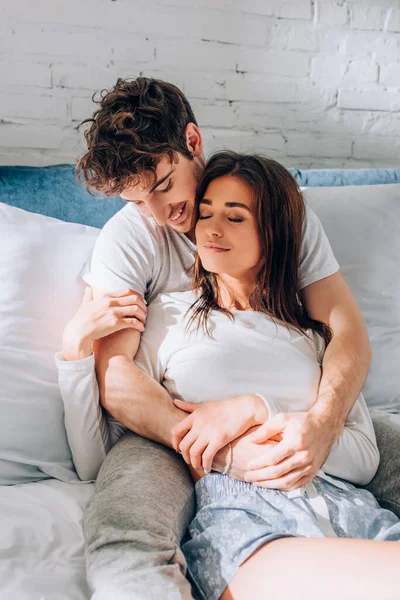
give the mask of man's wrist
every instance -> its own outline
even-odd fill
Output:
[[[317,400],[317,402],[310,408],[308,412],[311,418],[321,427],[331,434],[335,440],[341,435],[345,422],[325,406],[323,402]]]

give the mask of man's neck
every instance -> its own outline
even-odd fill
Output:
[[[190,230],[192,231],[186,232],[184,234],[193,244],[197,243],[195,241],[195,231],[194,229]]]

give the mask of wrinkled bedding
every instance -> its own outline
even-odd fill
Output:
[[[10,486],[0,486],[0,600],[88,600],[90,596],[86,581],[83,549],[82,516],[93,492],[94,484],[70,484],[51,479],[43,481]]]

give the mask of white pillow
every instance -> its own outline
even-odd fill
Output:
[[[400,414],[400,184],[385,184],[380,185],[307,188],[304,192],[304,197],[320,219],[340,266],[340,270],[351,290],[360,308],[367,326],[373,354],[372,363],[363,390],[366,401],[370,409],[376,409]]]
[[[79,278],[80,270],[91,252],[99,230],[94,228],[65,222],[25,211],[0,202],[0,484],[11,484],[54,477],[64,481],[76,480],[64,426],[63,404],[58,385],[54,353],[61,349],[63,327],[76,311],[83,293],[84,285]]]

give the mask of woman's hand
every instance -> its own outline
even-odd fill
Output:
[[[268,418],[268,410],[266,404],[260,396],[253,394],[199,404],[174,400],[175,405],[182,410],[191,413],[172,429],[172,443],[175,450],[181,452],[185,462],[195,469],[203,469],[206,473],[211,471],[214,457],[219,450],[240,436],[253,426],[264,423]]]
[[[91,288],[87,287],[81,303],[76,313],[64,329],[63,338],[64,360],[77,360],[89,356],[92,352],[92,343],[96,340],[126,328],[131,328],[143,332],[146,319],[147,308],[142,297],[129,288],[121,290],[93,299],[93,292]]]

